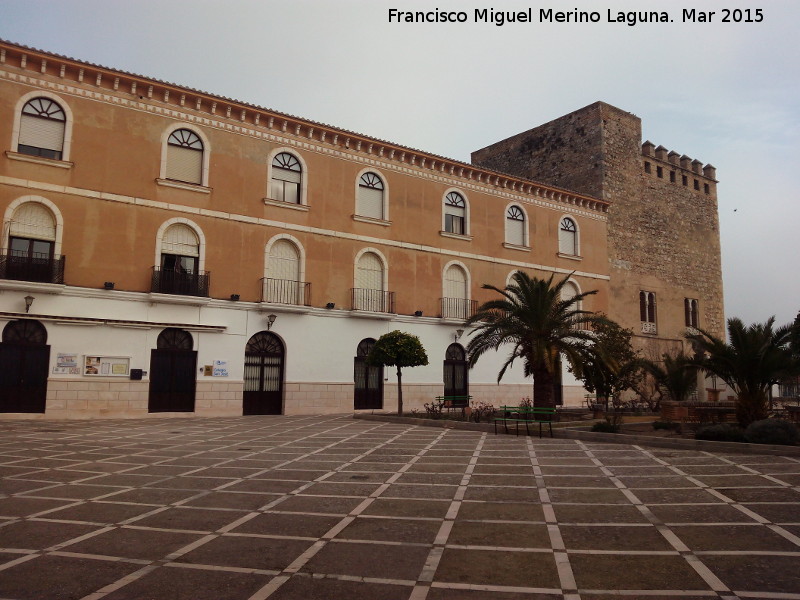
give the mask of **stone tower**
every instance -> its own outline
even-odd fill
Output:
[[[724,337],[723,293],[715,171],[714,167],[649,142],[642,143],[640,118],[602,102],[597,102],[560,118],[472,153],[472,162],[476,165],[554,185],[609,201],[608,241],[610,272],[609,316],[635,333],[634,343],[647,355],[657,359],[663,352],[678,350],[683,343],[687,327],[696,326]]]

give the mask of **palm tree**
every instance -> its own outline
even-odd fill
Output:
[[[658,388],[662,395],[666,393],[672,401],[686,401],[697,388],[697,373],[698,367],[694,359],[682,351],[674,355],[663,353],[661,364],[648,360],[642,363],[645,371],[652,375]]]
[[[580,309],[580,303],[585,297],[595,294],[596,290],[584,292],[563,300],[561,292],[569,276],[553,285],[553,275],[547,280],[531,277],[521,271],[512,275],[512,282],[503,289],[486,284],[481,287],[498,292],[502,297],[482,304],[473,316],[466,321],[465,326],[475,326],[467,348],[470,366],[474,366],[482,355],[491,350],[499,350],[501,346],[510,345],[511,350],[497,377],[498,384],[507,370],[518,358],[523,360],[524,376],[533,376],[533,398],[536,406],[551,407],[555,406],[554,385],[560,363],[559,357],[564,356],[576,372],[580,372],[580,367],[592,344],[593,334],[588,328],[606,320],[591,312]]]
[[[762,324],[758,323],[747,326],[738,318],[729,318],[727,327],[729,342],[724,341],[703,330],[687,337],[696,343],[697,349],[703,353],[698,363],[703,369],[720,377],[737,393],[737,419],[744,428],[752,422],[766,418],[768,414],[770,387],[783,377],[798,373],[798,361],[789,348],[792,334],[792,325],[787,325],[774,329],[774,316]]]

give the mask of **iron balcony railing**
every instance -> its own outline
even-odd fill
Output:
[[[261,281],[262,294],[261,301],[264,302],[303,306],[310,306],[311,298],[311,283],[307,282],[269,278],[262,278]]]
[[[48,255],[16,255],[12,253],[0,252],[0,279],[59,284],[64,284],[65,256],[53,258]]]
[[[206,272],[193,273],[184,271],[168,270],[161,269],[160,267],[152,267],[152,278],[151,291],[155,293],[207,297],[209,296],[210,272]]]
[[[477,309],[478,304],[476,300],[472,300],[461,298],[450,298],[445,297],[440,298],[441,310],[441,318],[465,320],[473,316]]]
[[[386,313],[395,313],[395,293],[390,291],[358,288],[351,288],[351,295],[352,300],[351,305],[353,310],[359,310]]]

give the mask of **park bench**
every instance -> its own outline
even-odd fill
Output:
[[[472,396],[470,395],[451,395],[447,396],[437,396],[435,399],[438,404],[442,407],[442,410],[446,410],[450,412],[457,409],[461,410],[462,414],[465,412],[465,408],[469,406]]]
[[[519,406],[501,406],[495,413],[493,418],[495,425],[495,434],[497,434],[497,426],[498,422],[502,422],[505,428],[506,433],[509,433],[508,426],[509,423],[514,423],[516,427],[516,435],[519,436],[519,427],[520,423],[525,423],[526,433],[530,436],[530,424],[538,424],[540,439],[542,436],[542,427],[545,423],[549,426],[551,438],[553,437],[552,424],[556,410],[554,407]]]

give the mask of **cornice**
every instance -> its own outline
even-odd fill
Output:
[[[127,72],[98,65],[0,40],[0,67],[33,79],[29,83],[41,85],[44,77],[55,83],[56,92],[61,86],[73,85],[96,92],[98,97],[116,103],[127,95],[128,105],[160,105],[163,113],[179,118],[191,115],[193,121],[256,137],[270,137],[297,145],[320,145],[343,155],[360,155],[367,162],[391,163],[393,168],[425,174],[461,187],[487,190],[494,195],[541,204],[569,205],[596,214],[607,214],[610,203],[600,199],[491,170],[455,160],[232,99]]]

